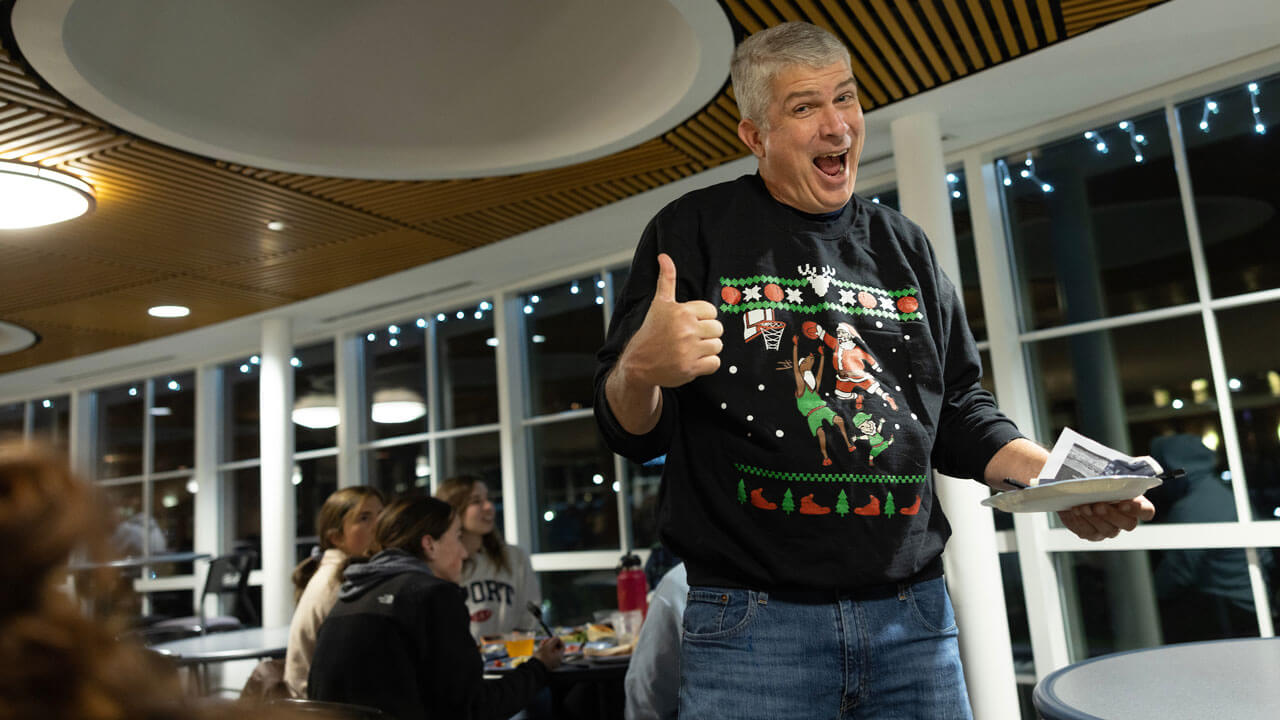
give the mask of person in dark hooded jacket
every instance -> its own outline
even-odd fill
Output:
[[[558,638],[547,639],[529,660],[499,680],[483,679],[483,662],[469,629],[469,617],[458,581],[466,551],[462,544],[460,521],[449,504],[432,497],[398,500],[380,514],[375,532],[377,553],[365,563],[354,559],[345,571],[338,602],[319,630],[308,682],[310,699],[374,706],[401,720],[428,718],[505,719],[526,706],[546,683],[547,673],[561,664],[564,647]]]

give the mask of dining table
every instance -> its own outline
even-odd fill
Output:
[[[604,720],[620,720],[624,717],[625,695],[625,678],[630,659],[629,655],[606,657],[590,657],[575,653],[566,656],[565,662],[558,668],[549,673],[548,686],[550,691],[553,716],[567,720],[590,718]],[[486,670],[486,677],[499,677],[511,668],[491,668]]]
[[[257,627],[201,635],[163,642],[148,646],[150,650],[172,660],[177,666],[191,668],[190,676],[195,694],[204,695],[209,684],[209,665],[238,660],[276,658],[285,657],[290,627],[285,625],[267,628]]]
[[[1069,665],[1050,673],[1036,685],[1033,695],[1034,706],[1045,720],[1101,720],[1139,718],[1170,720],[1217,718],[1233,720],[1271,719],[1280,716],[1280,637],[1218,640],[1176,644],[1104,655]]]

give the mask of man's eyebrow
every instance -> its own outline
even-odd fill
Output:
[[[783,104],[786,105],[796,100],[809,98],[820,95],[820,91],[816,90],[800,90],[788,94],[784,99]],[[836,91],[839,91],[852,88],[856,91],[857,86],[854,78],[851,77],[836,86]]]

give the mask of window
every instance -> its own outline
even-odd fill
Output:
[[[591,275],[524,293],[518,297],[520,338],[524,352],[526,389],[526,431],[533,487],[532,522],[535,553],[621,547],[618,499],[620,484],[614,456],[604,445],[597,432],[591,410],[594,391],[595,356],[604,339],[606,314],[613,302],[605,275]]]
[[[1280,301],[1246,307],[1220,310],[1216,313],[1222,345],[1232,408],[1243,462],[1242,472],[1254,519],[1280,519],[1280,348],[1272,334],[1268,340],[1259,334],[1260,328],[1280,328]]]
[[[366,409],[362,416],[366,439],[373,440],[424,432],[428,430],[426,376],[426,319],[394,323],[366,331],[363,335],[364,366],[365,374],[363,405]]]
[[[155,452],[153,469],[156,473],[177,470],[190,470],[194,464],[194,442],[195,438],[194,419],[195,387],[194,374],[186,373],[156,382],[154,388],[154,402],[149,412],[153,423]]]
[[[430,442],[416,442],[407,444],[384,446],[365,451],[366,455],[365,461],[369,476],[369,484],[379,490],[387,500],[415,493],[430,494]]]
[[[198,488],[194,480],[194,374],[186,371],[97,390],[95,479],[102,485],[116,524],[112,539],[115,552],[126,557],[144,557],[177,552],[190,552],[194,546],[194,504]],[[191,574],[191,563],[175,564],[163,563],[149,566],[152,576]],[[57,404],[50,404],[51,417],[57,417]]]
[[[1020,298],[1023,328],[1045,328],[1192,302],[1197,298],[1191,258],[1164,112],[1159,111],[1096,127],[1068,138],[997,161],[998,174],[1005,183],[1004,192]]]
[[[520,311],[523,318],[523,340],[526,353],[528,387],[527,412],[530,417],[591,407],[596,353],[603,343],[605,323],[604,304],[606,283],[601,275],[593,275],[564,283],[539,289],[520,296]]]
[[[1204,247],[1211,291],[1217,297],[1233,295],[1280,287],[1280,246],[1274,240],[1280,233],[1280,187],[1274,179],[1280,152],[1275,123],[1280,116],[1280,77],[1275,76],[1234,86],[1184,104],[1177,111],[1185,145],[1200,234]]]
[[[445,320],[434,325],[436,344],[436,365],[438,369],[439,429],[449,429],[489,424],[498,422],[496,345],[491,302],[484,299],[476,307],[444,313]]]
[[[334,361],[334,347],[332,339],[296,350],[290,361],[294,367],[295,403],[293,416],[295,435],[295,452],[300,453],[312,450],[336,448],[336,427],[338,423]],[[310,411],[305,417],[298,411],[306,409]]]
[[[616,573],[612,570],[603,569],[599,570],[539,572],[544,610],[549,625],[572,625],[601,621],[606,618],[597,617],[595,612],[617,608]]]
[[[255,355],[236,362],[228,363],[220,368],[223,389],[222,408],[221,460],[225,462],[257,458],[260,453],[260,439],[259,356]]]
[[[65,456],[69,453],[70,411],[70,399],[67,395],[58,397],[42,398],[31,403],[32,425],[31,429],[33,441],[44,443],[55,451]]]
[[[143,475],[143,426],[145,418],[145,383],[133,383],[97,391],[98,416],[96,437],[97,441],[97,479],[105,479]]]
[[[617,497],[621,484],[615,474],[613,456],[598,435],[593,417],[587,416],[567,421],[534,425],[530,430],[534,475],[537,481],[533,506],[537,509],[535,547],[540,552],[619,548],[619,533]]]
[[[1072,662],[1112,652],[1156,646],[1162,644],[1236,637],[1258,637],[1259,627],[1248,572],[1246,550],[1239,548],[1214,548],[1062,553],[1056,558],[1067,596],[1067,614],[1079,624],[1072,640]],[[1269,569],[1272,551],[1263,548],[1258,554]]]
[[[1156,322],[1079,334],[1033,343],[1027,348],[1039,393],[1040,426],[1051,438],[1068,426],[1112,447],[1136,456],[1150,454],[1154,438],[1173,433],[1191,434],[1197,437],[1221,437],[1205,335],[1198,314]]]
[[[362,445],[368,481],[389,499],[406,494],[431,492],[433,473],[442,478],[472,473],[485,481],[498,506],[501,494],[501,467],[496,424],[498,419],[496,353],[498,341],[494,334],[492,301],[485,299],[474,305],[433,313],[361,333],[360,342],[364,345],[366,436]]]
[[[25,430],[25,403],[0,404],[0,442],[18,440],[22,440]]]

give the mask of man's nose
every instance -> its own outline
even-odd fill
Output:
[[[820,114],[820,123],[819,130],[825,136],[845,137],[849,131],[849,126],[845,118],[843,113],[833,106],[827,105],[822,110]]]

